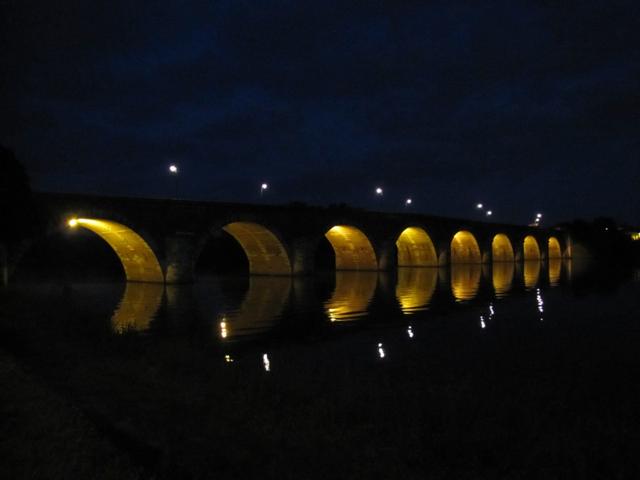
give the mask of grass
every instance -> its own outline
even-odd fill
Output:
[[[28,315],[16,316],[21,298],[3,298],[0,324],[3,347],[12,353],[1,357],[6,386],[2,394],[2,409],[14,419],[3,428],[3,451],[9,451],[8,478],[20,478],[19,465],[30,464],[22,478],[205,478],[608,478],[629,478],[637,475],[638,419],[640,359],[636,355],[640,332],[634,325],[637,302],[611,316],[585,301],[544,326],[503,317],[486,336],[470,325],[468,312],[413,326],[422,341],[410,343],[391,338],[385,345],[395,354],[381,362],[374,354],[379,332],[366,332],[326,340],[313,338],[268,347],[273,371],[263,372],[258,348],[241,349],[232,365],[222,362],[222,351],[189,334],[151,337],[132,333],[120,336],[107,335],[108,326],[96,324],[70,302],[52,299],[32,308]],[[30,373],[14,364],[17,357]]]

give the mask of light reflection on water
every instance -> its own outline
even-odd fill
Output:
[[[543,313],[542,291],[547,286],[557,286],[563,281],[571,281],[570,263],[553,259],[548,264],[548,280],[541,275],[542,263],[536,260],[521,263],[499,262],[484,267],[478,264],[452,265],[449,269],[433,267],[400,268],[396,275],[379,272],[335,272],[335,286],[330,291],[320,292],[317,288],[317,279],[313,277],[295,278],[276,276],[254,276],[240,281],[216,276],[191,286],[166,286],[148,283],[128,283],[110,321],[112,331],[117,334],[129,331],[146,331],[152,329],[155,319],[162,315],[163,324],[172,327],[192,321],[207,326],[210,338],[225,341],[257,336],[273,330],[284,319],[300,322],[320,316],[330,322],[353,322],[369,317],[394,319],[402,315],[424,316],[434,301],[444,305],[476,301],[482,284],[492,288],[483,288],[480,303],[516,294],[524,289],[535,291],[540,318]],[[482,312],[481,325],[487,325],[493,317],[494,307],[492,303],[483,303],[489,306],[489,312]],[[78,290],[77,302],[85,302],[84,288]],[[408,337],[413,338],[413,327],[409,326],[407,331]],[[377,297],[381,300],[372,311],[372,303]],[[105,301],[112,295],[104,295]]]
[[[479,288],[482,270],[482,265],[478,264],[453,264],[451,267],[451,290],[456,300],[461,302],[464,301],[469,301],[476,297]]]
[[[427,309],[436,288],[438,277],[438,267],[432,267],[412,268],[402,267],[398,269],[397,276],[396,296],[400,304],[403,314],[410,314]]]
[[[367,315],[368,311],[368,307],[374,295],[378,279],[378,272],[336,272],[335,289],[330,299],[324,303],[326,314],[332,322],[350,321]]]

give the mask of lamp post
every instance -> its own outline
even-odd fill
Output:
[[[264,193],[268,188],[268,184],[266,183],[262,183],[260,189],[260,197],[262,198]]]
[[[409,208],[412,204],[412,200],[411,198],[407,198],[405,201],[405,207]]]

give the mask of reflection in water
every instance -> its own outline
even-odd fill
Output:
[[[528,260],[523,262],[524,264],[524,279],[525,287],[528,289],[532,288],[536,286],[538,282],[541,268],[541,262],[538,260]]]
[[[548,262],[549,274],[549,282],[551,286],[556,286],[559,284],[561,272],[562,263],[562,259],[558,258],[549,258]]]
[[[398,277],[397,279],[396,296],[401,306],[403,313],[408,314],[423,310],[426,310],[435,290],[438,276],[438,268],[422,267],[424,268],[399,268],[397,273]]]
[[[480,282],[482,267],[480,264],[451,264],[451,289],[454,296],[457,301],[467,301],[473,299],[476,295],[478,291]]]
[[[543,322],[544,307],[544,303],[541,292],[540,288],[536,288],[536,300],[539,314],[540,314],[539,320]]]
[[[251,276],[249,283],[249,288],[243,301],[238,309],[228,312],[219,320],[218,327],[219,336],[224,339],[240,336],[260,333],[270,329],[278,319],[289,297],[291,286],[291,279],[287,277],[269,277]]]
[[[492,281],[496,297],[501,298],[505,297],[510,290],[511,289],[515,270],[515,264],[512,262],[494,262],[492,265]]]
[[[123,297],[111,319],[112,330],[117,333],[122,333],[130,330],[139,331],[143,331],[148,330],[151,321],[155,316],[160,306],[164,288],[163,284],[153,283],[143,283],[127,282]]]
[[[376,288],[378,275],[377,272],[336,272],[336,285],[332,296],[325,304],[325,310],[331,321],[343,321],[357,318],[368,315],[367,309],[372,298]]]

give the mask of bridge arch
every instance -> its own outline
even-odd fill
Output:
[[[477,240],[471,232],[462,230],[457,232],[453,237],[451,243],[451,264],[470,263],[481,263],[482,259],[479,246]]]
[[[510,240],[507,235],[500,233],[495,235],[492,241],[492,262],[514,262],[514,251]]]
[[[548,259],[558,259],[562,257],[561,249],[559,241],[556,237],[551,236],[548,240]]]
[[[434,245],[430,237],[425,230],[419,227],[408,227],[403,230],[396,241],[397,253],[397,264],[399,267],[438,266],[438,259]]]
[[[160,283],[164,282],[164,276],[156,255],[146,241],[137,233],[129,227],[111,220],[92,218],[73,218],[68,221],[68,227],[75,228],[81,227],[93,232],[105,240],[118,256],[123,266],[127,281],[136,282],[149,282]]]
[[[336,225],[329,229],[324,235],[330,243],[335,253],[335,266],[336,270],[378,270],[376,254],[370,241],[364,233],[359,229],[353,226],[343,225]]]
[[[246,254],[249,264],[249,269],[251,274],[265,275],[290,275],[292,271],[288,253],[279,238],[269,229],[262,225],[252,222],[239,221],[226,224],[222,229],[233,237],[240,245]]]
[[[524,260],[540,260],[541,256],[540,253],[540,249],[537,240],[531,235],[529,235],[524,238],[523,245]]]

